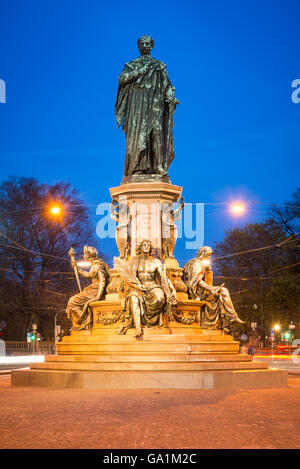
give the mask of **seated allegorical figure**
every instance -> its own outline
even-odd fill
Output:
[[[159,325],[162,326],[162,316],[168,307],[173,307],[176,303],[176,293],[169,281],[161,261],[152,257],[152,253],[153,249],[149,240],[143,240],[138,247],[136,251],[137,255],[128,261],[123,260],[119,258],[115,258],[115,266],[120,270],[125,281],[126,321],[119,334],[125,334],[130,327],[136,327],[136,338],[142,334],[142,325],[151,326]]]
[[[214,286],[210,285],[205,282],[205,273],[212,270],[209,263],[213,251],[210,247],[204,246],[197,251],[197,257],[188,261],[184,268],[184,280],[188,288],[189,296],[191,299],[204,301],[201,324],[205,328],[220,328],[228,332],[231,325],[236,322],[241,324],[245,323],[238,316],[233,305],[228,289],[222,286]]]
[[[91,270],[88,272],[78,267],[76,261],[71,261],[71,266],[76,268],[79,274],[86,278],[90,278],[93,282],[81,292],[71,297],[67,306],[66,312],[68,316],[72,321],[73,325],[72,330],[76,331],[81,330],[88,330],[91,328],[93,320],[92,316],[92,312],[88,305],[92,302],[99,300],[104,296],[109,277],[109,267],[102,259],[98,258],[97,250],[93,247],[85,246],[83,250],[85,260],[91,262]]]

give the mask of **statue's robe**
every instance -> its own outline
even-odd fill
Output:
[[[161,274],[147,284],[148,295],[136,289],[134,283],[127,282],[126,303],[127,317],[129,318],[134,316],[130,299],[133,295],[138,299],[139,309],[139,314],[141,319],[141,323],[150,326],[157,324],[159,320],[159,314],[162,313],[166,301],[165,297],[164,288],[166,291],[167,279],[161,269],[161,262],[157,259],[153,259],[152,262],[159,269]],[[139,261],[138,256],[132,258],[130,262],[134,273],[138,276],[138,267]]]
[[[115,108],[118,127],[123,123],[123,127],[126,137],[126,151],[124,175],[129,176],[138,172],[142,173],[155,174],[159,173],[157,166],[161,166],[166,173],[174,157],[173,129],[173,116],[174,108],[170,110],[167,100],[173,93],[172,88],[166,69],[166,65],[150,56],[142,56],[126,64],[124,69],[119,78],[119,85]],[[154,161],[151,139],[153,130],[160,134],[161,162]],[[150,62],[150,68],[146,73],[141,75],[140,71],[146,62]]]
[[[202,319],[201,324],[204,328],[229,327],[234,322],[239,319],[232,302],[228,289],[224,287],[220,287],[220,288],[208,285],[204,280],[205,276],[205,272],[207,268],[200,259],[195,258],[187,262],[184,268],[184,281],[188,287],[189,297],[194,300],[200,300],[204,302],[202,309]]]
[[[155,271],[152,280],[147,280],[146,286],[148,293],[142,291],[137,287],[144,284],[139,278],[139,256],[134,256],[128,261],[124,261],[119,258],[115,258],[115,267],[119,268],[125,281],[125,307],[126,311],[125,324],[119,333],[124,334],[130,328],[142,324],[148,326],[162,325],[162,313],[168,313],[169,308],[176,303],[176,292],[174,287],[168,278],[165,269],[160,260],[150,257],[151,264]],[[132,300],[135,296],[137,307],[132,305]]]
[[[79,274],[92,280],[92,283],[79,293],[71,297],[68,302],[66,310],[67,315],[72,321],[74,329],[78,328],[82,329],[89,328],[93,322],[92,311],[89,307],[90,303],[101,299],[105,293],[105,290],[108,283],[109,272],[109,268],[100,258],[93,261],[90,271],[89,273],[77,267]]]

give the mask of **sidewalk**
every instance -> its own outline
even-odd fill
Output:
[[[187,390],[128,390],[96,391],[17,387],[10,387],[10,376],[0,376],[0,448],[84,448],[129,449],[144,448],[148,449],[223,448],[300,448],[299,434],[300,428],[300,377],[289,377],[289,387],[257,390]]]

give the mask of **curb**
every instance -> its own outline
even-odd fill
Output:
[[[4,370],[0,370],[0,378],[1,376],[10,375],[12,371],[19,370],[23,369],[21,370],[29,369],[29,367],[24,367],[20,368],[16,368]]]

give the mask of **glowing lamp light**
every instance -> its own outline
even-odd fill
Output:
[[[55,215],[57,215],[61,213],[61,208],[58,206],[53,206],[52,208],[51,206],[50,212]]]
[[[245,205],[239,202],[234,202],[236,203],[232,203],[230,207],[231,211],[234,215],[241,215],[245,212],[246,208]]]
[[[205,266],[209,266],[210,264],[210,260],[206,259],[204,260],[203,261],[203,265]]]
[[[91,262],[87,261],[80,261],[76,264],[80,267],[85,268],[91,267]]]
[[[274,326],[274,330],[277,331],[279,331],[281,328],[279,324],[275,324]]]

